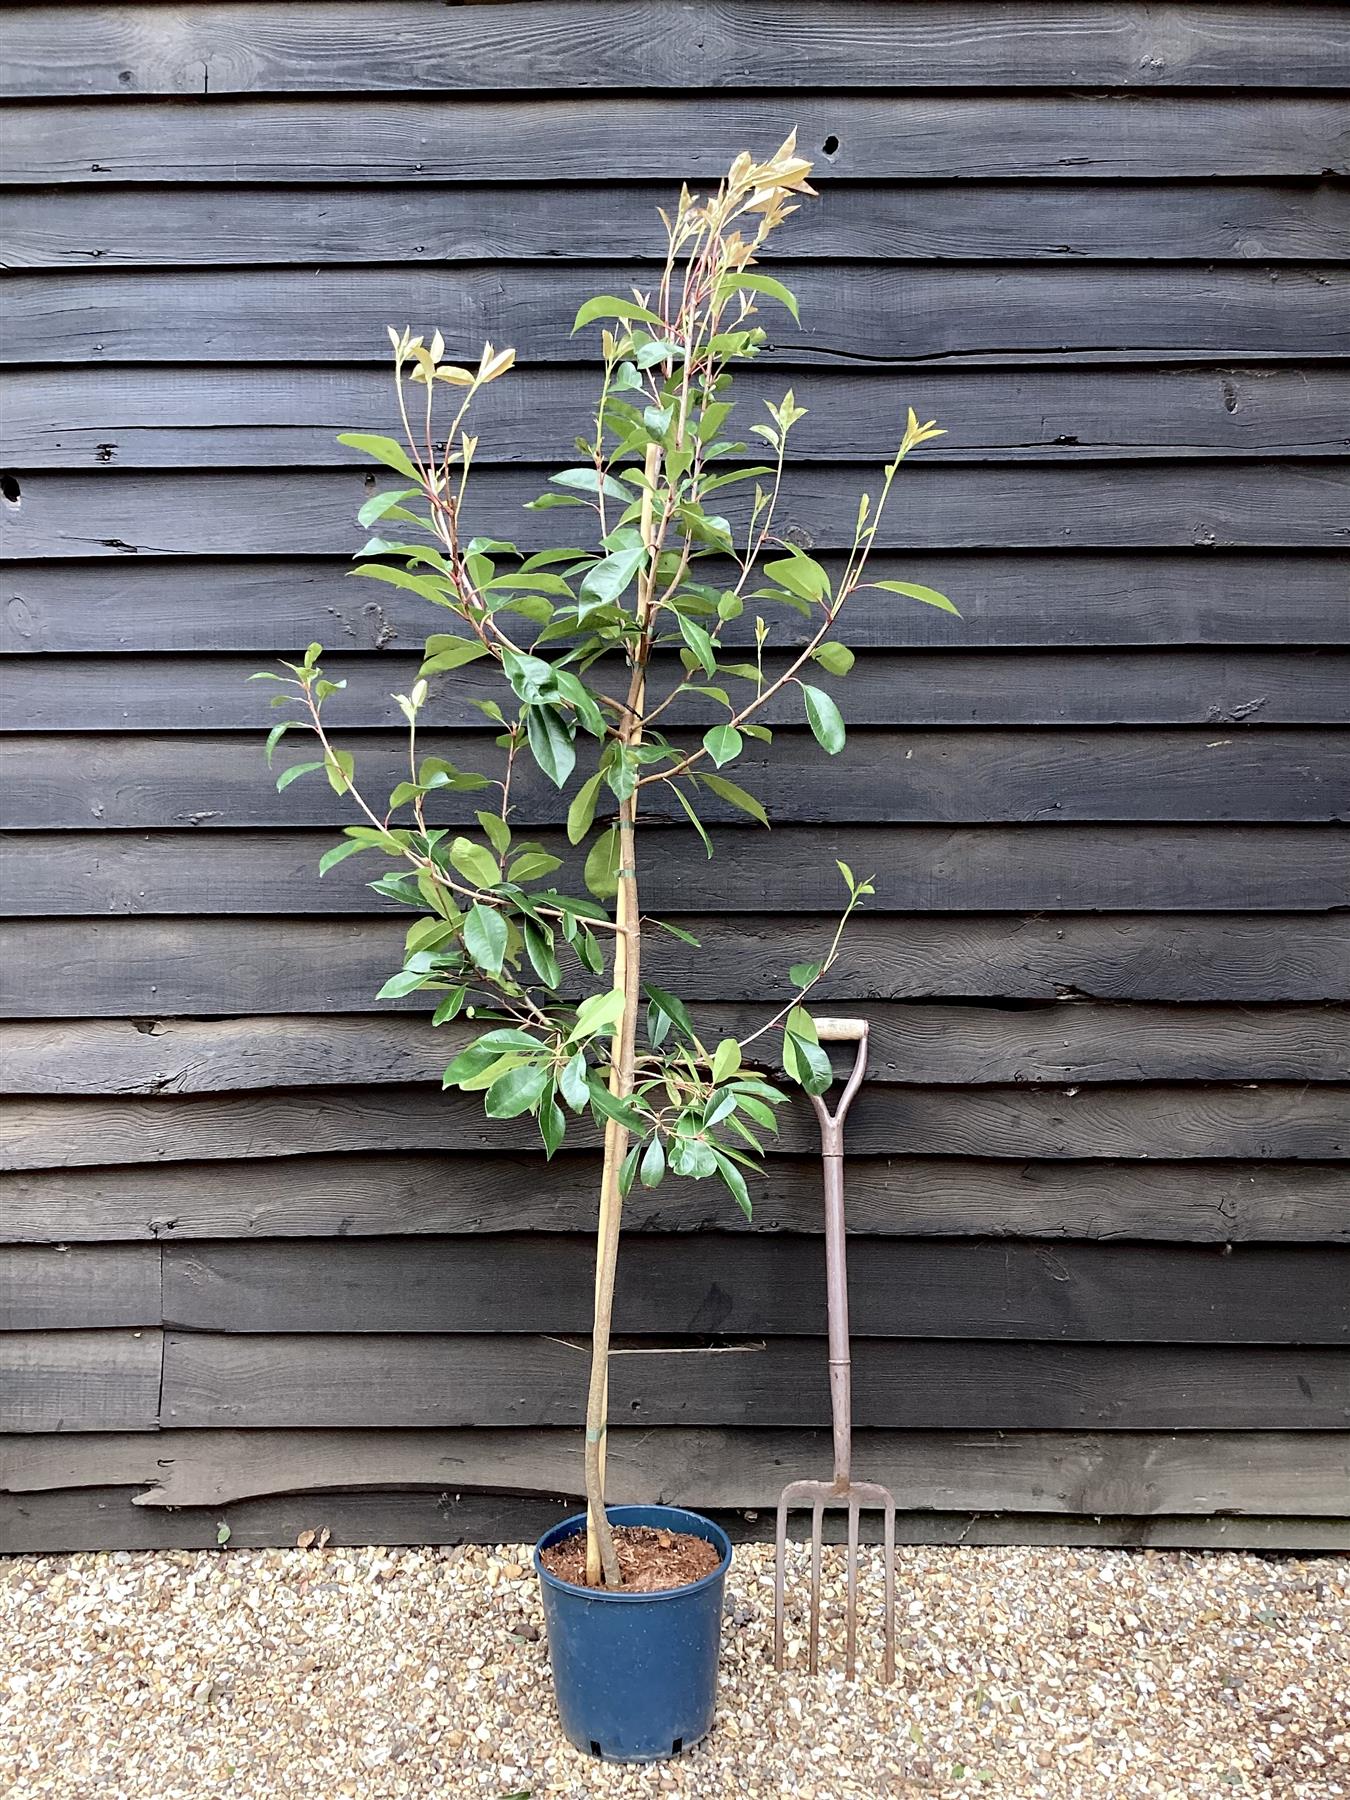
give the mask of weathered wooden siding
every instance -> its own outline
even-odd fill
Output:
[[[271,790],[249,670],[318,636],[342,663],[354,746],[373,764],[397,751],[392,702],[424,623],[401,595],[343,579],[365,483],[334,434],[388,422],[382,329],[389,319],[518,344],[522,367],[490,393],[483,526],[531,532],[514,510],[568,446],[591,379],[567,333],[577,297],[643,277],[655,204],[798,124],[825,191],[782,239],[805,319],[744,382],[752,400],[790,379],[805,402],[788,517],[829,561],[863,470],[884,455],[907,403],[950,431],[905,478],[883,560],[958,597],[965,621],[858,601],[847,754],[828,763],[789,719],[757,781],[778,823],[766,841],[724,815],[707,874],[682,836],[654,835],[649,893],[705,941],[679,986],[730,1027],[759,1015],[780,969],[819,945],[838,851],[878,875],[830,997],[873,1018],[876,1066],[850,1135],[859,1458],[896,1487],[911,1538],[1324,1547],[1350,1543],[1350,247],[1350,18],[1340,5],[834,0],[545,0],[492,5],[257,3],[10,6],[6,18],[3,712],[5,1170],[0,1176],[0,1548],[184,1544],[287,1542],[308,1525],[385,1542],[534,1532],[576,1488],[594,1153],[579,1145],[547,1170],[517,1134],[437,1091],[445,1054],[411,1003],[375,1005],[402,938],[346,863],[319,887],[313,865],[341,812],[326,788]],[[613,1491],[705,1504],[754,1531],[785,1477],[826,1460],[818,1185],[808,1114],[791,1122],[752,1225],[687,1183],[635,1195],[619,1300]],[[450,755],[481,725],[472,669],[443,682],[434,729]],[[523,797],[545,834],[560,835],[557,796],[536,783]],[[656,945],[653,966],[674,982],[683,952]]]

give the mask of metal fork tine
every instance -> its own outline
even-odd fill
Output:
[[[774,1656],[775,1667],[780,1670],[784,1667],[785,1642],[785,1570],[787,1538],[788,1499],[786,1489],[778,1502],[777,1517],[775,1571]]]
[[[889,1498],[884,1513],[884,1578],[885,1582],[884,1619],[885,1644],[883,1670],[883,1680],[887,1685],[893,1681],[895,1670],[895,1542],[896,1528],[895,1505]]]
[[[824,1504],[822,1498],[817,1498],[813,1504],[812,1515],[810,1620],[808,1671],[812,1676],[817,1673],[821,1607],[821,1572]]]
[[[855,1670],[857,1622],[857,1577],[859,1518],[859,1503],[856,1495],[850,1495],[848,1506],[848,1538],[846,1583],[847,1589],[846,1616],[846,1678],[852,1680]]]

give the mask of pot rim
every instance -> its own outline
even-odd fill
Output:
[[[547,1539],[551,1543],[585,1530],[587,1515],[584,1511],[573,1515],[548,1528],[532,1549],[532,1564],[540,1581],[561,1593],[577,1595],[595,1603],[632,1605],[671,1602],[702,1593],[725,1577],[732,1560],[732,1544],[727,1534],[718,1523],[690,1509],[655,1503],[647,1504],[633,1503],[606,1507],[606,1516],[612,1524],[634,1523],[624,1514],[662,1512],[678,1519],[694,1519],[714,1534],[706,1539],[721,1551],[721,1560],[716,1568],[694,1582],[675,1587],[644,1592],[591,1587],[566,1581],[542,1565],[540,1552]]]

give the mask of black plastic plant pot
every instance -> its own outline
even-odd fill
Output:
[[[564,1735],[576,1747],[613,1762],[648,1762],[669,1759],[707,1735],[713,1724],[724,1585],[732,1554],[730,1540],[718,1525],[697,1514],[674,1507],[630,1505],[606,1509],[611,1525],[647,1527],[700,1537],[720,1551],[719,1567],[692,1585],[652,1593],[590,1588],[563,1581],[542,1566],[541,1553],[585,1528],[585,1514],[576,1515],[551,1528],[539,1540],[532,1559],[541,1584],[556,1700]]]

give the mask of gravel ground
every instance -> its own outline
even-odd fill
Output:
[[[325,1549],[80,1555],[0,1561],[0,1790],[15,1799],[96,1800],[473,1800],[687,1796],[691,1800],[878,1800],[882,1796],[994,1796],[996,1800],[1227,1800],[1331,1800],[1350,1795],[1350,1578],[1345,1562],[1208,1554],[1041,1549],[901,1549],[899,1560],[901,1666],[894,1685],[774,1672],[766,1657],[772,1616],[772,1547],[738,1547],[731,1575],[716,1732],[677,1762],[643,1769],[601,1765],[570,1750],[555,1729],[539,1603],[523,1546],[438,1550]],[[863,1601],[879,1613],[880,1558],[868,1552]],[[841,1553],[827,1553],[829,1578],[840,1582]]]

